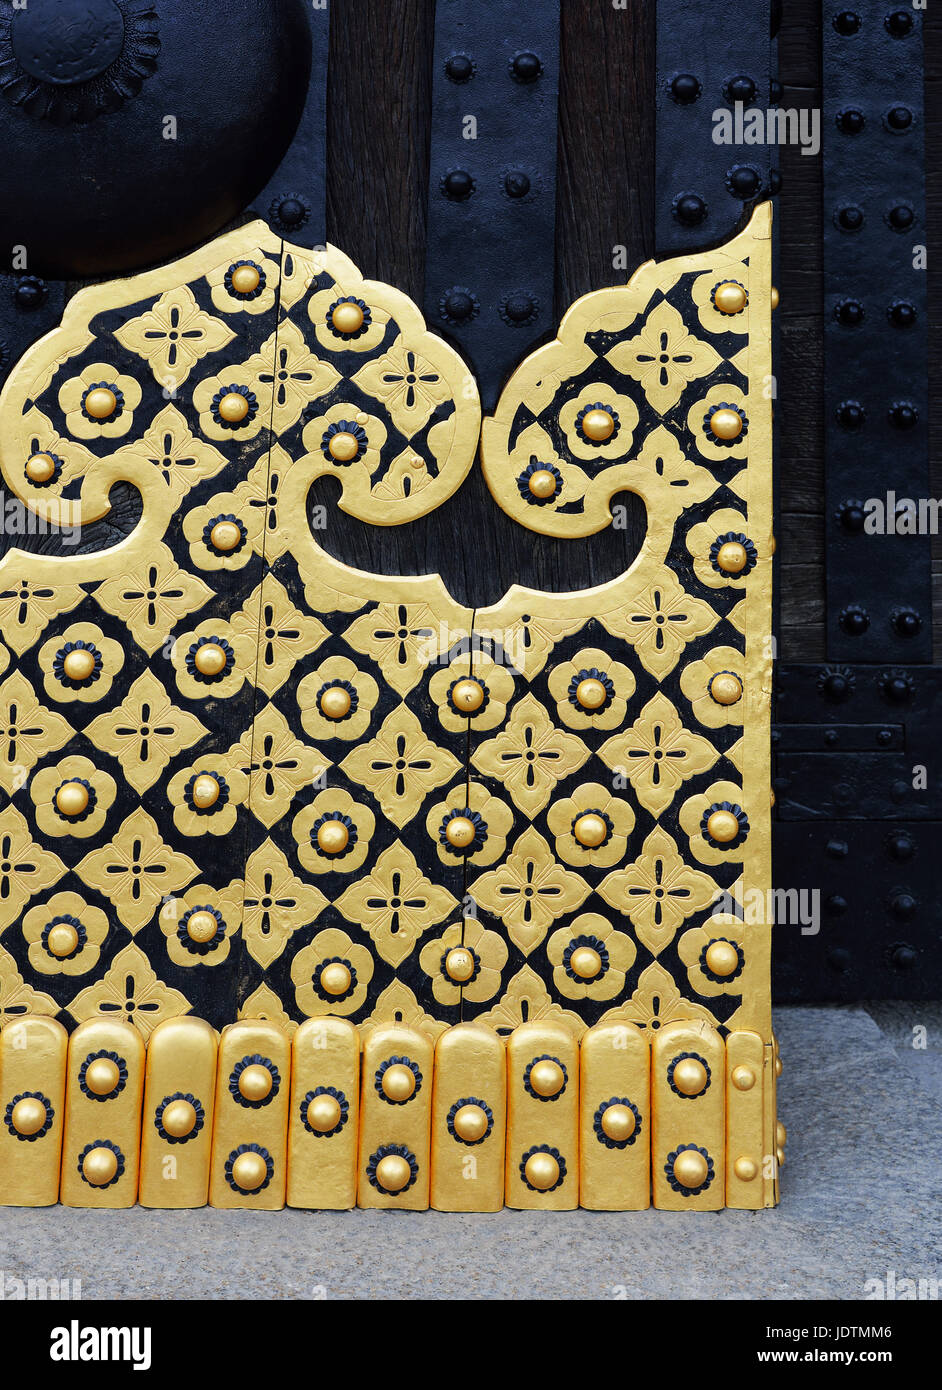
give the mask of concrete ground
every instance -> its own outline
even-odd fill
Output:
[[[779,1110],[790,1132],[781,1206],[763,1213],[605,1213],[463,1215],[356,1211],[348,1213],[215,1211],[169,1212],[0,1209],[0,1277],[79,1279],[84,1299],[304,1299],[321,1296],[356,1299],[530,1298],[859,1299],[870,1279],[942,1279],[939,1140],[942,1109],[942,1004],[876,1004],[863,1008],[803,1007],[777,1010],[776,1025],[785,1066]]]

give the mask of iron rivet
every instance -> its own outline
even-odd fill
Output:
[[[842,426],[848,429],[857,429],[863,424],[865,417],[864,407],[857,400],[846,400],[837,407],[837,419]]]
[[[898,327],[909,327],[915,322],[917,315],[916,307],[911,302],[903,300],[893,301],[887,311],[891,323]]]
[[[531,187],[531,180],[525,172],[517,170],[506,174],[504,181],[504,188],[508,197],[515,199],[523,198],[529,194]]]
[[[703,222],[707,215],[707,206],[701,197],[692,193],[680,194],[674,201],[673,211],[678,220],[686,226],[696,226]]]
[[[698,100],[702,92],[702,85],[694,74],[684,73],[674,77],[669,88],[672,99],[679,105],[689,105]]]
[[[839,322],[846,326],[854,326],[862,322],[865,315],[864,307],[859,301],[852,299],[846,299],[839,302],[835,309],[835,316]]]
[[[444,195],[454,201],[463,201],[469,199],[475,188],[475,182],[471,174],[464,170],[456,169],[448,172],[444,177],[441,185]]]
[[[890,109],[884,117],[884,124],[890,130],[897,133],[905,132],[911,125],[913,120],[912,110],[904,106],[897,106]]]
[[[918,612],[910,608],[902,608],[894,611],[892,618],[893,626],[898,635],[905,637],[915,636],[922,628],[922,620]]]
[[[849,605],[840,612],[839,623],[842,630],[848,635],[859,636],[866,632],[870,624],[870,617],[864,608],[858,605]]]
[[[866,122],[863,112],[856,108],[848,108],[839,112],[835,122],[842,133],[852,135],[860,133],[864,128]]]
[[[528,51],[516,54],[511,63],[511,73],[516,80],[523,83],[531,83],[539,78],[543,70],[542,64],[538,56]]]
[[[847,857],[849,849],[847,842],[841,840],[833,839],[827,842],[825,849],[826,854],[830,857],[836,859],[841,859]]]
[[[451,55],[446,62],[445,67],[446,76],[455,83],[465,83],[474,75],[475,66],[472,60],[468,55],[461,53]]]
[[[836,223],[841,230],[849,232],[856,232],[864,225],[864,211],[857,205],[849,205],[839,209],[835,217]]]
[[[884,26],[889,34],[895,38],[904,38],[912,32],[914,21],[912,14],[904,10],[900,10],[889,14],[884,21]]]
[[[731,104],[738,102],[749,105],[755,102],[758,92],[757,84],[751,77],[744,75],[739,75],[729,80],[724,89],[726,100]]]
[[[861,23],[860,16],[854,11],[845,11],[838,14],[833,21],[833,26],[838,33],[843,36],[852,36],[859,31]]]

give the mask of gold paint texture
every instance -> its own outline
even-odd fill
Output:
[[[579,1204],[579,1045],[571,1030],[564,1025],[548,1021],[524,1023],[514,1030],[507,1042],[507,1135],[505,1177],[505,1202],[511,1208],[532,1210],[575,1210]],[[551,1190],[535,1190],[524,1181],[520,1165],[534,1148],[558,1151],[562,1181]],[[528,1069],[546,1056],[566,1069],[565,1086],[551,1100],[532,1094],[525,1084]]]
[[[135,1205],[138,1193],[142,1103],[145,1065],[145,1043],[139,1031],[130,1024],[98,1015],[77,1027],[68,1041],[67,1088],[62,1156],[60,1202],[67,1207],[126,1208]],[[121,1077],[113,1092],[101,1100],[84,1092],[79,1081],[89,1058],[99,1052],[116,1053]],[[116,1146],[123,1168],[107,1186],[93,1186],[80,1174],[80,1158],[88,1148]]]
[[[40,1095],[50,1122],[29,1139],[21,1139],[3,1122],[0,1127],[0,1205],[31,1207],[53,1205],[58,1201],[65,1093],[68,1036],[63,1026],[53,1019],[35,1015],[11,1019],[0,1033],[0,1120],[19,1095]]]
[[[730,1032],[726,1040],[727,1113],[726,1168],[726,1205],[731,1208],[758,1209],[775,1203],[770,1157],[774,1159],[774,1146],[770,1149],[765,1146],[765,1106],[767,1075],[771,1070],[771,1058],[766,1062],[766,1048],[758,1034],[737,1030]],[[748,1081],[748,1072],[755,1076],[752,1086],[736,1083]],[[749,1176],[754,1164],[755,1176]]]
[[[482,1025],[465,1022],[441,1033],[435,1049],[432,1118],[430,1206],[441,1211],[494,1212],[504,1206],[504,1181],[507,1069],[505,1042],[496,1032]],[[466,1135],[472,1142],[463,1142],[461,1132],[463,1119],[482,1125],[481,1112],[487,1117],[487,1131],[479,1140],[473,1128]],[[468,1106],[475,1107],[469,1118]]]
[[[663,1026],[652,1041],[652,1182],[654,1207],[670,1210],[718,1210],[724,1207],[725,1171],[725,1045],[717,1031],[705,1022],[680,1020]],[[705,1151],[713,1163],[712,1176],[702,1191],[687,1189],[681,1192],[672,1187],[665,1170],[671,1154],[689,1147]],[[670,1087],[669,1076],[671,1067],[683,1054],[693,1054],[709,1068],[710,1076],[708,1086],[698,1095],[679,1095]]]
[[[276,1025],[260,1019],[241,1021],[224,1028],[219,1039],[209,1205],[219,1208],[247,1208],[276,1210],[285,1206],[288,1114],[290,1090],[290,1043],[284,1032]],[[240,1064],[259,1065],[251,1060],[258,1056],[278,1069],[279,1078],[262,1105],[254,1106],[241,1105],[230,1091],[230,1080]],[[259,1157],[271,1163],[271,1177],[264,1185],[249,1191],[235,1191],[227,1179],[226,1169],[238,1161],[237,1151],[243,1146],[264,1151]]]
[[[379,1025],[369,1031],[364,1043],[362,1055],[360,1133],[358,1171],[358,1205],[363,1208],[397,1208],[409,1210],[426,1210],[429,1205],[430,1179],[430,1133],[433,1080],[433,1043],[428,1035],[413,1029],[392,1025]],[[373,1157],[390,1146],[405,1147],[415,1166],[415,1180],[398,1192],[382,1191],[370,1182],[369,1173]],[[422,1078],[410,1098],[401,1104],[391,1104],[376,1088],[377,1073],[393,1058],[404,1058],[416,1064]]]
[[[215,1030],[206,1022],[190,1015],[160,1022],[148,1041],[143,1112],[139,1203],[144,1206],[158,1208],[188,1208],[204,1206],[208,1200],[217,1064],[217,1038]],[[160,1122],[179,1098],[192,1105],[198,1117],[190,1134],[174,1143]]]
[[[648,1036],[632,1023],[599,1023],[585,1033],[581,1042],[580,1121],[580,1206],[594,1210],[645,1210],[650,1204],[650,1151],[651,1127],[650,1080],[650,1049]],[[638,1113],[629,1143],[618,1138],[616,1148],[606,1144],[601,1121],[607,1107],[614,1105],[633,1107]]]
[[[345,1020],[328,1017],[309,1019],[298,1028],[292,1042],[291,1102],[289,1114],[287,1204],[292,1207],[338,1210],[356,1206],[359,1114],[359,1083],[360,1045],[357,1030]],[[329,1097],[331,1090],[341,1094],[336,1098],[342,1117],[337,1128],[328,1132],[314,1132],[304,1123],[310,1096],[320,1090]]]

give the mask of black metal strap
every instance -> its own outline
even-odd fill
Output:
[[[32,275],[0,274],[0,386],[21,356],[31,344],[55,326],[61,318],[65,301],[65,284],[59,281],[50,282]]]
[[[655,237],[658,257],[718,243],[731,238],[755,203],[769,196],[773,148],[768,144],[744,144],[745,123],[766,112],[770,95],[770,0],[741,0],[733,14],[721,16],[714,5],[696,5],[687,0],[657,0],[656,181]]]
[[[429,206],[425,295],[425,319],[463,351],[476,376],[485,408],[493,407],[508,373],[554,325],[553,303],[559,28],[559,0],[523,5],[510,0],[470,6],[465,0],[438,0],[436,7]]]
[[[926,240],[921,13],[911,7],[892,9],[882,0],[855,0],[853,10],[827,4],[823,28],[824,272],[826,455],[827,654],[840,660],[925,662],[932,660],[930,535],[867,533],[864,503],[879,498],[885,510],[888,492],[917,504],[929,496],[926,273],[917,248]],[[890,500],[887,530],[909,524]]]

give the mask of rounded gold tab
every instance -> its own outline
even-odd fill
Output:
[[[671,1076],[673,1085],[683,1096],[694,1097],[702,1093],[708,1084],[708,1076],[704,1064],[696,1058],[689,1057],[680,1059],[673,1068]]]
[[[771,307],[774,311],[779,306],[780,300],[779,290],[773,286],[771,287],[770,298]]]
[[[363,325],[365,318],[364,312],[359,304],[352,302],[343,302],[335,306],[331,314],[331,324],[338,333],[347,334],[358,332]]]
[[[380,1187],[386,1192],[393,1193],[401,1191],[409,1182],[412,1176],[410,1164],[403,1156],[394,1154],[387,1154],[379,1162],[376,1167],[376,1179]]]
[[[225,670],[227,663],[227,655],[222,646],[214,642],[207,642],[198,647],[193,659],[196,668],[203,676],[217,676]]]
[[[215,776],[203,773],[197,776],[193,784],[191,795],[194,806],[200,809],[207,809],[215,805],[219,799],[221,792],[220,783]]]
[[[96,662],[94,652],[86,648],[76,648],[66,654],[63,660],[63,671],[68,679],[77,682],[88,680],[95,670]]]
[[[744,286],[734,281],[726,281],[717,286],[713,295],[714,306],[721,313],[725,315],[735,315],[741,312],[746,306],[748,302],[748,296]]]
[[[56,462],[54,457],[48,453],[40,452],[31,456],[26,463],[25,470],[27,478],[32,482],[38,484],[48,483],[54,477],[56,469]]]
[[[570,969],[578,978],[588,980],[595,979],[600,973],[602,966],[602,961],[599,952],[590,946],[580,946],[573,951],[569,960]]]
[[[485,692],[481,683],[471,678],[467,678],[458,681],[453,688],[451,694],[451,699],[455,709],[462,713],[473,713],[480,709],[485,699]]]
[[[10,1115],[10,1123],[17,1133],[27,1138],[38,1133],[46,1123],[47,1117],[47,1110],[45,1104],[40,1100],[34,1097],[24,1097],[15,1104]]]
[[[192,1132],[197,1122],[197,1113],[195,1107],[190,1101],[181,1098],[172,1101],[164,1107],[161,1117],[161,1125],[168,1135],[174,1138],[184,1138]]]
[[[467,848],[473,843],[475,836],[475,826],[469,817],[460,815],[450,817],[445,826],[445,837],[450,845],[455,848]]]
[[[714,974],[724,978],[735,973],[739,966],[739,953],[731,942],[720,940],[709,942],[705,955],[705,962],[710,971]]]
[[[225,394],[218,403],[218,412],[221,418],[227,422],[237,424],[246,419],[250,411],[250,403],[246,396],[237,391],[232,391]]]
[[[613,1104],[606,1107],[601,1116],[600,1125],[605,1135],[610,1139],[616,1142],[623,1142],[628,1139],[634,1134],[637,1122],[634,1111],[628,1106],[620,1104]]]
[[[744,1155],[737,1158],[734,1163],[734,1170],[736,1177],[743,1181],[749,1182],[755,1179],[758,1173],[758,1166],[756,1162],[753,1158]]]
[[[231,1173],[233,1181],[242,1190],[248,1192],[257,1190],[265,1181],[267,1177],[267,1163],[261,1154],[252,1151],[248,1151],[238,1156],[233,1163]]]
[[[75,818],[83,814],[87,810],[90,798],[88,789],[81,781],[69,781],[62,784],[57,790],[55,800],[57,809],[63,816]]]
[[[318,828],[316,837],[318,847],[322,853],[329,855],[336,855],[345,851],[349,843],[350,835],[348,827],[341,820],[331,819],[323,822]]]
[[[560,1172],[559,1163],[552,1154],[545,1152],[538,1152],[531,1155],[526,1161],[524,1170],[526,1179],[530,1186],[539,1191],[547,1191],[554,1187],[559,1180]]]
[[[117,1064],[112,1058],[100,1057],[91,1062],[86,1068],[84,1078],[87,1089],[97,1096],[106,1096],[111,1094],[119,1084],[120,1078],[120,1070]]]
[[[743,686],[739,677],[730,672],[722,672],[714,676],[709,685],[709,692],[713,700],[719,704],[728,706],[736,703],[742,698]]]
[[[87,1182],[93,1186],[104,1186],[110,1183],[116,1176],[118,1168],[118,1159],[116,1153],[110,1148],[102,1145],[91,1149],[85,1156],[82,1162],[82,1173]]]
[[[190,914],[187,919],[186,926],[187,935],[197,944],[204,944],[212,940],[217,934],[219,927],[219,921],[212,912],[206,909],[200,909]]]
[[[580,815],[573,824],[573,834],[578,843],[588,848],[594,848],[603,844],[608,837],[608,826],[603,817],[598,813],[591,812]]]
[[[722,572],[732,574],[739,574],[744,570],[748,562],[748,555],[745,547],[740,542],[726,542],[719,548],[716,558],[717,565]]]
[[[599,709],[605,702],[607,698],[607,690],[602,681],[595,678],[587,677],[578,683],[576,691],[576,699],[583,708],[593,710]]]
[[[75,926],[67,922],[60,922],[51,928],[46,937],[46,945],[49,952],[58,959],[64,959],[68,957],[75,951],[79,944],[79,935]]]
[[[210,541],[214,549],[220,552],[227,553],[233,551],[239,546],[242,539],[242,533],[240,527],[234,521],[220,520],[212,528],[210,534]]]
[[[318,1133],[326,1134],[336,1129],[342,1118],[342,1108],[337,1098],[328,1094],[322,1094],[312,1098],[307,1108],[306,1115],[309,1126]]]
[[[786,1157],[784,1149],[782,1147],[778,1147],[776,1151],[776,1158],[778,1167],[780,1168],[784,1166]]]
[[[235,266],[231,273],[231,282],[233,290],[236,294],[245,295],[253,294],[259,287],[261,280],[261,275],[258,267],[253,264],[243,264]]]
[[[582,419],[581,429],[585,437],[597,442],[603,442],[611,437],[615,428],[615,422],[611,413],[606,409],[600,407],[589,410]]]
[[[334,997],[346,994],[351,987],[352,977],[349,966],[341,961],[333,961],[324,966],[320,973],[319,982],[321,989],[326,993]]]
[[[381,1085],[384,1095],[391,1101],[399,1103],[409,1100],[416,1091],[416,1076],[410,1067],[399,1063],[387,1067],[383,1073],[381,1081]]]
[[[332,686],[324,690],[320,697],[319,703],[321,712],[326,718],[337,721],[345,718],[350,711],[352,703],[351,693],[342,686]]]
[[[455,1115],[452,1122],[455,1133],[459,1138],[469,1143],[479,1142],[486,1134],[488,1129],[488,1117],[485,1111],[480,1105],[472,1104],[466,1104],[461,1106]]]
[[[678,1154],[674,1161],[672,1170],[674,1178],[683,1186],[689,1188],[696,1188],[702,1186],[709,1174],[709,1169],[706,1157],[697,1150],[685,1150]]]
[[[739,823],[737,817],[730,811],[720,809],[712,812],[707,821],[707,830],[710,838],[719,843],[728,843],[736,839],[739,832]]]
[[[273,1078],[270,1069],[260,1064],[251,1064],[243,1069],[238,1078],[238,1089],[244,1099],[254,1102],[262,1101],[270,1095],[273,1085]]]
[[[787,1139],[787,1130],[783,1123],[779,1121],[776,1126],[776,1144],[784,1149]]]
[[[331,436],[328,445],[329,452],[334,459],[341,462],[351,461],[356,455],[359,449],[359,443],[355,435],[347,431],[339,431]]]
[[[756,1084],[756,1075],[753,1069],[744,1065],[739,1065],[734,1068],[731,1074],[731,1079],[734,1086],[741,1091],[748,1091]]]
[[[546,1098],[554,1096],[561,1092],[565,1084],[565,1075],[559,1063],[553,1059],[545,1058],[533,1064],[529,1071],[529,1085],[536,1094]]]
[[[737,411],[728,407],[723,407],[714,411],[710,416],[709,427],[715,437],[725,440],[734,440],[741,434],[743,427],[743,420]]]
[[[86,394],[83,402],[85,411],[92,419],[103,420],[108,418],[114,414],[117,408],[117,398],[114,391],[107,387],[95,387]]]
[[[549,469],[538,469],[530,475],[527,485],[530,492],[533,496],[542,499],[552,498],[555,494],[557,485],[555,476]]]
[[[450,979],[458,983],[465,983],[473,977],[475,970],[474,956],[465,947],[453,947],[446,955],[444,964],[446,973]]]

